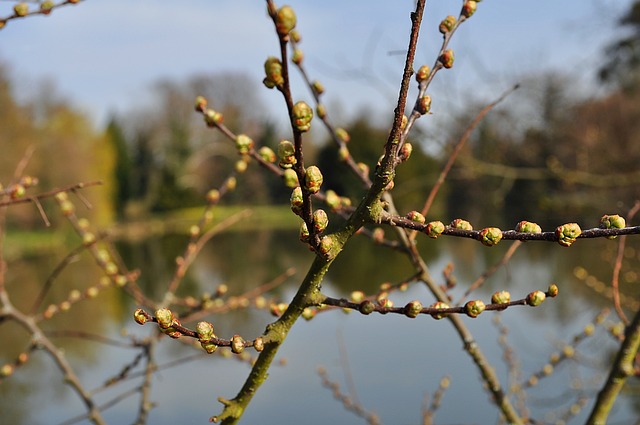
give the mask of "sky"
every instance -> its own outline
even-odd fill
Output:
[[[160,79],[184,80],[195,73],[242,72],[255,82],[267,117],[278,120],[286,110],[279,94],[261,86],[264,59],[278,53],[277,37],[267,16],[264,1],[235,0],[231,1],[209,0],[176,1],[160,0],[85,0],[77,5],[59,8],[50,15],[10,21],[0,33],[0,61],[9,67],[17,96],[29,97],[42,81],[54,82],[59,94],[90,116],[97,125],[103,125],[110,114],[142,107],[150,100],[150,86]],[[605,45],[615,39],[614,22],[631,4],[631,0],[486,0],[479,3],[477,13],[458,30],[450,45],[456,53],[456,63],[452,70],[439,74],[431,87],[434,114],[441,116],[473,99],[492,99],[525,76],[551,70],[569,73],[576,90],[588,90]],[[330,107],[329,113],[338,123],[363,112],[372,112],[377,120],[391,120],[404,60],[401,50],[406,49],[413,1],[328,0],[320,2],[290,0],[297,14],[306,66],[312,78],[320,80],[326,88],[325,103]],[[448,14],[458,15],[461,1],[431,0],[427,4],[416,64],[432,64],[442,41],[436,26]],[[310,94],[297,78],[293,84],[295,100],[310,100]],[[0,16],[7,16],[14,2],[0,0]]]

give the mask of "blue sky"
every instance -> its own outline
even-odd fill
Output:
[[[9,65],[17,93],[29,94],[38,81],[45,79],[55,82],[59,92],[85,111],[98,123],[102,123],[110,111],[124,111],[148,98],[150,85],[160,78],[184,79],[195,73],[229,71],[244,72],[259,84],[263,77],[263,62],[267,56],[277,54],[277,39],[266,15],[263,1],[173,0],[86,0],[79,4],[58,9],[50,16],[11,21],[0,33],[0,60]],[[627,9],[632,0],[485,0],[480,3],[476,14],[458,31],[451,44],[456,54],[455,69],[440,74],[430,91],[434,93],[434,114],[448,106],[460,107],[469,99],[492,98],[525,75],[553,69],[571,73],[577,90],[588,89],[604,45],[614,38],[614,19]],[[312,77],[321,80],[327,89],[325,101],[329,106],[339,105],[340,116],[351,116],[364,108],[373,110],[381,117],[390,116],[402,69],[403,56],[388,54],[406,47],[413,1],[403,0],[385,1],[291,1],[297,13],[306,65]],[[457,15],[461,1],[431,0],[427,4],[417,63],[432,64],[441,39],[437,31],[437,23],[448,14]],[[269,116],[280,116],[284,110],[278,94],[257,85]],[[296,98],[309,99],[308,91],[296,84]],[[6,15],[13,2],[1,1],[0,16]]]

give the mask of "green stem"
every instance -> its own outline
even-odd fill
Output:
[[[628,377],[634,375],[634,361],[640,347],[640,311],[638,311],[635,316],[632,323],[627,328],[625,334],[625,338],[618,352],[615,360],[613,364],[607,381],[599,393],[595,404],[586,425],[602,425],[606,424],[608,415],[611,410],[616,399]]]

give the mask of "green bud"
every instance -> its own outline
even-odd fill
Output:
[[[557,285],[555,284],[551,284],[548,289],[547,293],[549,297],[553,297],[552,298],[557,296],[559,292],[559,289]]]
[[[300,226],[299,233],[299,240],[302,242],[306,243],[310,240],[309,239],[310,234],[306,223],[302,222]]]
[[[480,231],[479,236],[480,240],[483,245],[491,247],[499,243],[502,238],[502,231],[498,228],[492,227],[490,228],[485,228]]]
[[[194,106],[196,111],[199,112],[204,112],[206,111],[207,103],[207,99],[202,96],[197,96],[195,100],[195,104]]]
[[[3,364],[0,368],[0,377],[4,378],[12,376],[15,370],[15,366],[7,363],[8,364]]]
[[[264,67],[266,76],[262,83],[268,88],[272,88],[277,86],[281,86],[284,82],[282,74],[282,63],[278,58],[274,57],[268,57],[264,64]]]
[[[412,153],[413,149],[413,147],[411,143],[405,142],[402,146],[400,150],[398,155],[401,160],[405,161],[409,159]]]
[[[296,215],[300,215],[302,213],[303,199],[302,189],[299,186],[294,188],[290,198],[290,203],[291,209]]]
[[[316,113],[318,117],[322,119],[326,117],[326,115],[327,115],[325,106],[321,103],[319,103],[316,108]]]
[[[349,159],[350,158],[350,154],[349,150],[346,145],[345,146],[341,146],[338,151],[338,154],[340,161],[345,161]]]
[[[292,59],[291,59],[294,64],[299,65],[301,64],[304,58],[304,54],[302,50],[296,48],[293,52]]]
[[[75,213],[75,207],[73,203],[70,201],[67,200],[60,202],[60,208],[62,212],[65,217],[69,217]]]
[[[362,162],[360,162],[356,164],[358,168],[363,175],[368,176],[370,173],[370,169],[368,165]]]
[[[211,354],[215,352],[218,348],[219,347],[215,344],[211,342],[202,342],[200,343],[203,349],[209,354]]]
[[[266,146],[264,146],[259,149],[258,153],[261,158],[266,162],[271,163],[275,162],[276,158],[274,151],[270,148]]]
[[[339,208],[341,204],[341,200],[339,196],[337,195],[335,191],[331,190],[328,190],[325,195],[326,197],[325,201],[328,207],[333,211],[334,211]]]
[[[511,298],[510,293],[507,291],[501,291],[496,292],[492,295],[491,302],[494,304],[507,304],[510,302]]]
[[[210,322],[202,321],[197,323],[196,327],[196,331],[198,335],[199,342],[210,342],[214,337],[215,339],[214,328]]]
[[[624,218],[618,215],[603,215],[600,220],[600,228],[606,229],[615,228],[621,229],[626,227],[626,222]],[[607,239],[615,239],[617,236],[608,236]]]
[[[555,233],[558,238],[558,243],[563,246],[567,247],[573,244],[581,233],[581,229],[577,223],[567,223],[556,228]]]
[[[431,98],[429,95],[425,95],[420,98],[419,98],[417,103],[416,106],[416,110],[422,115],[429,113],[431,105]]]
[[[426,80],[428,77],[430,73],[430,67],[426,65],[422,65],[418,70],[416,74],[416,80],[419,84],[420,83]]]
[[[296,24],[296,16],[294,10],[290,6],[286,5],[278,9],[275,19],[276,29],[280,36],[286,36],[295,28]]]
[[[356,303],[360,303],[364,300],[365,296],[364,292],[360,291],[354,291],[350,294],[350,298],[352,302]]]
[[[169,328],[173,323],[175,319],[174,315],[169,309],[165,308],[161,308],[155,311],[155,316],[157,320],[158,324],[160,328],[165,329]]]
[[[314,211],[313,216],[314,228],[317,233],[319,233],[323,232],[326,228],[328,224],[328,217],[325,211],[321,209],[317,209],[319,210]]]
[[[470,231],[474,229],[473,228],[471,224],[467,221],[462,219],[455,219],[450,223],[450,227],[457,229],[466,230]]]
[[[335,257],[338,253],[339,249],[338,244],[334,236],[330,235],[322,237],[320,241],[319,252],[327,259],[331,259]]]
[[[416,211],[409,211],[411,212],[407,213],[405,217],[409,220],[423,224],[424,224],[426,220],[425,218],[420,212]]]
[[[443,35],[446,34],[451,31],[454,27],[456,23],[456,18],[450,15],[441,21],[441,22],[439,26],[439,30]]]
[[[29,12],[29,6],[27,3],[21,2],[14,5],[13,9],[16,16],[22,17],[26,16]]]
[[[52,1],[45,1],[40,4],[40,10],[42,14],[48,15],[50,14],[52,9],[55,5],[56,4]]]
[[[319,96],[319,95],[323,94],[325,90],[324,87],[319,81],[315,80],[312,83],[312,88],[315,94]]]
[[[467,18],[471,17],[475,12],[477,8],[477,2],[473,0],[466,0],[463,6],[461,11],[461,15]]]
[[[262,352],[264,348],[264,341],[262,337],[257,337],[253,342],[253,346],[256,351],[258,352]]]
[[[297,161],[295,157],[295,148],[292,142],[286,140],[282,140],[278,146],[278,156],[280,159],[279,166],[282,168],[291,168]]]
[[[404,313],[407,317],[411,318],[415,318],[419,315],[422,310],[423,307],[420,301],[415,300],[406,304],[404,309]]]
[[[134,313],[134,319],[138,324],[143,325],[148,321],[147,317],[144,313],[144,309],[136,309]]]
[[[453,50],[449,49],[448,49],[439,57],[439,61],[443,66],[444,68],[448,69],[452,68],[454,61],[454,54]]]
[[[237,161],[236,162],[234,167],[236,172],[240,174],[245,172],[247,170],[248,166],[247,160],[241,159]]]
[[[223,119],[223,115],[220,113],[212,109],[206,109],[204,113],[204,119],[206,124],[210,127],[214,127],[217,125],[222,123]]]
[[[445,228],[444,224],[440,221],[433,221],[429,223],[428,222],[427,228],[426,226],[425,233],[431,238],[436,238],[442,234],[444,232]]]
[[[300,33],[296,30],[292,30],[291,32],[290,30],[289,36],[290,38],[293,42],[298,43],[301,41],[301,37]]]
[[[323,182],[323,176],[320,170],[317,166],[309,166],[305,171],[305,186],[310,193],[317,193],[320,189]]]
[[[235,143],[236,141],[236,149],[237,147],[239,153],[242,154],[247,154],[252,148],[253,150],[254,143],[252,139],[248,136],[244,134],[241,134],[236,137]]]
[[[293,107],[292,115],[293,122],[295,129],[301,132],[306,132],[310,129],[311,123],[313,116],[313,110],[307,103],[303,101],[298,101]]]
[[[468,316],[472,318],[476,318],[479,315],[484,311],[486,307],[483,301],[479,300],[473,300],[468,302],[467,302],[464,307],[465,308],[465,312]]]
[[[527,295],[526,300],[527,305],[532,306],[538,306],[544,302],[546,298],[546,294],[542,291],[537,290],[532,292]]]
[[[206,196],[207,202],[211,204],[217,203],[218,202],[220,198],[220,194],[218,190],[216,189],[212,189],[210,190],[209,190]]]
[[[367,300],[360,302],[359,309],[360,313],[364,315],[368,315],[374,312],[375,310],[375,305],[372,301],[368,300]]]
[[[541,227],[537,224],[532,222],[524,221],[520,221],[516,226],[515,231],[521,233],[532,233],[537,234],[542,232],[542,231]]]
[[[350,140],[350,136],[348,132],[345,129],[341,128],[337,128],[335,131],[335,135],[342,141],[347,144]]]
[[[283,177],[286,187],[291,188],[295,188],[299,186],[299,182],[298,179],[297,174],[294,169],[289,168],[284,170]]]
[[[239,354],[243,352],[245,347],[245,342],[243,338],[239,335],[235,335],[232,337],[231,344],[231,351],[235,354]]]
[[[314,318],[316,314],[317,310],[313,308],[307,307],[305,308],[304,308],[301,314],[302,318],[308,321]]]
[[[439,301],[435,303],[430,306],[431,309],[441,310],[442,309],[447,309],[451,307],[447,304]],[[447,313],[432,312],[431,315],[434,319],[439,320],[447,316]]]
[[[234,177],[230,177],[226,180],[225,185],[227,189],[227,190],[231,191],[235,190],[235,189],[237,185],[237,179]]]

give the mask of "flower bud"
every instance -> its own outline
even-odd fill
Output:
[[[284,140],[279,143],[278,148],[278,156],[280,159],[279,166],[282,168],[291,168],[297,161],[295,157],[295,149],[293,143],[287,140]]]
[[[451,307],[447,304],[439,301],[431,305],[430,308],[438,310],[443,309],[447,309]],[[434,319],[439,320],[447,316],[447,313],[432,312],[431,315]]]
[[[416,111],[422,115],[429,113],[431,105],[431,98],[429,95],[425,95],[421,97],[417,100],[416,107]]]
[[[577,223],[567,223],[556,228],[555,233],[558,239],[558,243],[563,246],[567,247],[573,244],[581,233],[581,229]]]
[[[426,226],[425,232],[430,238],[434,238],[434,239],[441,235],[445,229],[445,228],[444,224],[440,221],[433,221],[429,223],[428,222],[427,228]]]
[[[212,189],[208,191],[206,196],[207,202],[211,204],[216,203],[218,202],[220,198],[220,194],[218,190],[216,189]]]
[[[144,309],[136,309],[134,313],[134,319],[138,324],[143,325],[148,321],[147,317],[144,313]]]
[[[406,304],[404,309],[404,313],[407,317],[411,318],[415,318],[419,315],[422,310],[423,307],[420,301],[415,300]]]
[[[543,292],[538,290],[532,292],[527,295],[526,300],[527,305],[532,306],[537,306],[543,303],[546,298],[546,294]]]
[[[307,307],[305,308],[304,308],[301,314],[302,318],[308,321],[314,318],[316,314],[317,310],[313,308]]]
[[[207,100],[205,97],[201,96],[197,96],[195,100],[195,104],[194,106],[196,111],[199,112],[205,112],[206,110],[207,104]]]
[[[327,259],[333,259],[337,254],[339,249],[338,244],[334,236],[330,235],[322,237],[320,241],[319,252]]]
[[[294,169],[288,168],[284,170],[283,177],[284,182],[286,187],[290,188],[294,188],[299,187],[299,183],[298,179],[297,174]]]
[[[520,221],[516,226],[515,231],[521,233],[535,233],[533,234],[541,233],[542,231],[541,227],[537,224],[532,222],[524,221]]]
[[[328,224],[328,217],[325,211],[321,209],[317,209],[319,210],[314,211],[313,216],[314,228],[316,232],[316,233],[320,233],[324,231],[326,228]]]
[[[277,86],[281,86],[284,82],[282,74],[282,63],[278,58],[274,57],[270,57],[264,62],[264,67],[266,76],[262,83],[268,88],[272,88]]]
[[[270,148],[266,146],[264,146],[259,149],[258,153],[261,158],[266,162],[271,163],[275,162],[276,158],[274,151]]]
[[[196,327],[196,331],[198,335],[199,342],[207,342],[211,341],[211,339],[215,338],[214,329],[213,325],[210,322],[202,321],[197,323]]]
[[[555,284],[551,284],[548,289],[547,294],[549,297],[553,297],[552,298],[557,296],[559,292],[559,289],[557,285]]]
[[[491,247],[499,243],[502,238],[502,231],[498,228],[492,227],[490,228],[486,228],[481,230],[479,234],[480,241],[483,245]]]
[[[364,315],[368,315],[375,311],[375,304],[371,301],[367,300],[360,302],[359,309],[360,313]]]
[[[29,12],[29,6],[26,2],[21,2],[14,5],[13,9],[16,16],[22,17],[26,16]]]
[[[297,131],[302,132],[306,132],[310,129],[311,123],[313,116],[313,110],[307,103],[303,101],[299,101],[293,106],[292,117],[294,126]]]
[[[614,228],[618,228],[618,229],[626,227],[626,223],[624,218],[618,215],[603,215],[600,220],[600,228],[607,229]],[[607,239],[615,239],[617,236],[608,236]]]
[[[368,165],[362,162],[360,162],[356,164],[359,170],[363,175],[368,176],[369,176],[370,172],[370,169]]]
[[[400,150],[398,155],[401,160],[405,161],[409,159],[413,150],[413,147],[411,143],[405,142],[402,146]]]
[[[278,9],[275,19],[276,29],[280,36],[286,36],[295,28],[296,24],[296,16],[294,10],[290,6],[286,5]]]
[[[466,0],[463,6],[461,11],[461,15],[467,18],[471,17],[475,12],[477,8],[477,2],[474,0]]]
[[[309,166],[305,171],[305,186],[307,190],[311,193],[317,193],[320,189],[323,182],[323,176],[320,170],[317,166]]]
[[[246,135],[245,134],[241,134],[237,136],[235,141],[237,150],[238,149],[239,154],[247,154],[252,148],[253,150],[254,143],[252,139]]]
[[[502,291],[495,292],[492,296],[491,301],[493,304],[508,304],[511,300],[510,296],[511,297],[509,292],[504,290]]]
[[[231,344],[231,351],[235,354],[239,354],[243,352],[245,347],[244,344],[245,342],[243,338],[239,335],[235,335],[232,337]]]
[[[41,13],[45,15],[49,15],[50,14],[52,9],[55,5],[56,4],[52,1],[45,1],[40,4],[40,9]]]
[[[237,185],[237,179],[234,177],[230,177],[226,180],[225,185],[227,189],[227,190],[231,191],[235,190],[235,189]]]
[[[326,116],[327,115],[325,106],[321,103],[319,103],[316,108],[316,113],[319,118],[324,119]]]
[[[204,119],[206,124],[210,127],[214,127],[217,125],[222,123],[223,119],[223,115],[220,113],[212,109],[207,109],[204,113]]]
[[[155,315],[159,326],[163,329],[167,329],[174,323],[175,317],[170,309],[162,308],[155,311]]]
[[[456,23],[456,18],[450,15],[441,21],[441,22],[439,26],[439,31],[444,35],[451,31],[454,27]]]
[[[425,218],[420,212],[416,211],[409,211],[411,212],[407,213],[405,217],[409,220],[423,224],[424,224],[426,220]]]
[[[335,191],[331,190],[327,190],[326,194],[325,195],[325,201],[328,207],[333,211],[337,210],[340,206],[341,202],[340,198],[336,193]]]
[[[215,344],[211,342],[202,342],[200,343],[203,349],[209,354],[213,354],[218,348],[219,347]]]
[[[465,308],[465,312],[468,316],[472,318],[476,318],[479,315],[484,311],[486,307],[483,301],[479,300],[473,300],[468,302],[467,302],[464,307]]]
[[[422,65],[418,70],[416,73],[416,80],[419,84],[420,83],[426,80],[428,77],[430,73],[430,67],[426,65]]]
[[[247,169],[248,165],[246,160],[242,159],[236,161],[234,168],[236,172],[240,174],[245,172]]]
[[[454,54],[453,50],[447,48],[439,58],[439,62],[443,65],[443,67],[448,69],[452,68],[454,61]]]
[[[335,134],[342,142],[347,143],[350,141],[350,136],[348,132],[344,129],[342,128],[338,128],[335,130]]]
[[[8,364],[3,364],[0,368],[0,377],[4,378],[12,376],[15,371],[15,366],[7,363]]]
[[[290,197],[290,203],[291,209],[296,215],[300,215],[302,211],[303,201],[303,197],[302,190],[299,186],[294,188]]]
[[[309,239],[310,234],[306,223],[302,222],[300,226],[299,233],[299,240],[302,242],[306,243],[310,240]]]
[[[315,80],[314,79],[311,86],[314,93],[319,96],[319,95],[323,94],[325,90],[324,87],[319,81]]]
[[[471,224],[467,221],[462,219],[455,219],[450,223],[450,227],[457,229],[466,230],[470,231],[474,229],[473,228]]]
[[[292,59],[291,59],[294,64],[299,65],[303,62],[304,56],[303,50],[295,48],[293,52]]]
[[[349,150],[346,145],[345,146],[341,146],[338,151],[338,156],[340,161],[345,161],[349,159],[350,158],[350,154]]]
[[[364,300],[365,296],[364,292],[360,291],[353,291],[350,295],[350,300],[355,303],[360,303]]]
[[[378,227],[379,228],[374,229],[372,237],[374,243],[381,244],[384,240],[385,233],[383,229]]]
[[[257,337],[253,342],[253,346],[256,351],[259,352],[263,351],[264,347],[264,341],[262,337]]]
[[[298,43],[301,41],[301,37],[300,33],[296,30],[293,30],[289,32],[289,36],[290,38],[293,42]]]

